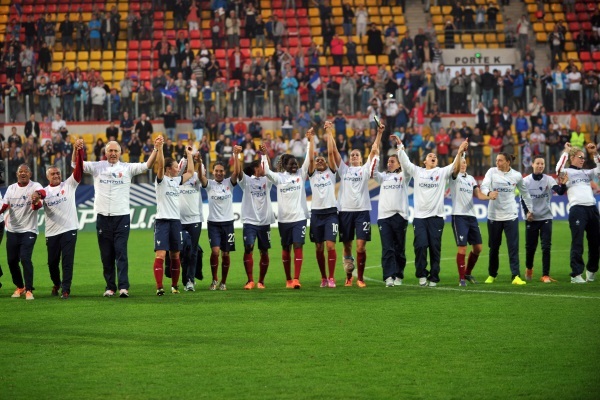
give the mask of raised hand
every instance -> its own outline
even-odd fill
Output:
[[[464,139],[466,140],[462,142],[459,148],[459,152],[465,152],[467,150],[469,143],[468,144],[468,139]]]
[[[571,150],[572,146],[570,142],[566,142],[568,143],[565,143],[564,148],[564,152],[565,152],[569,153]]]
[[[267,147],[265,143],[263,143],[259,145],[259,149],[262,153],[266,155],[267,153]]]
[[[391,135],[392,138],[396,141],[396,145],[398,146],[402,146],[403,145],[401,139],[396,135]]]
[[[233,154],[237,156],[238,155],[241,153],[242,153],[242,147],[238,145],[235,145],[233,148]]]
[[[310,128],[306,133],[306,137],[309,141],[312,140],[313,136],[314,136],[314,132],[313,128]]]
[[[596,144],[592,143],[588,143],[586,146],[586,148],[590,154],[594,155],[597,151],[597,147]]]

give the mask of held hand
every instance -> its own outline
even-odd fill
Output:
[[[193,149],[191,146],[187,146],[186,148],[186,152],[188,157],[192,155]]]
[[[565,143],[564,148],[564,152],[568,153],[570,152],[572,147],[570,142],[566,142],[568,143]]]
[[[468,139],[464,139],[466,140],[462,142],[459,148],[459,152],[465,152],[467,150],[469,143],[468,144]]]
[[[533,216],[532,212],[528,212],[526,218],[527,216],[527,221],[529,222],[533,221]]]
[[[33,192],[35,193],[32,193],[31,198],[33,204],[37,204],[39,202],[40,198],[39,194],[37,192]]]
[[[306,133],[306,137],[309,141],[312,140],[314,134],[313,129],[314,128],[310,128]]]
[[[233,150],[233,154],[237,156],[238,155],[242,152],[242,147],[237,145],[235,146],[234,146]]]
[[[403,145],[401,139],[396,135],[391,135],[392,138],[396,141],[396,145],[399,147],[401,147]]]
[[[588,143],[586,146],[586,148],[591,155],[592,155],[596,154],[597,150],[597,148],[596,144],[592,143]]]
[[[259,147],[259,149],[262,153],[266,155],[267,153],[267,148],[265,144],[263,142]]]
[[[563,185],[567,184],[567,183],[569,179],[568,174],[565,172],[563,172],[559,177],[559,184]]]
[[[325,131],[332,129],[333,126],[331,121],[325,121],[324,126],[324,130],[327,130]]]
[[[491,200],[496,200],[498,196],[498,192],[497,191],[493,191],[489,193],[488,196],[490,199]]]
[[[383,133],[385,129],[385,125],[381,123],[380,124],[378,127],[378,133],[382,134]]]

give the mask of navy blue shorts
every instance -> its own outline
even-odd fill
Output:
[[[168,219],[156,219],[154,227],[154,251],[162,250],[169,251],[181,251],[182,247],[182,232],[180,220]]]
[[[295,243],[301,244],[305,244],[306,224],[306,220],[299,221],[290,223],[285,223],[279,222],[279,231],[281,239],[281,246],[289,246]]]
[[[467,246],[467,244],[473,245],[482,244],[482,239],[478,223],[476,217],[460,215],[452,215],[452,226],[455,239],[457,246]]]
[[[235,251],[235,243],[234,226],[233,221],[227,222],[214,222],[208,221],[207,225],[208,227],[208,233],[209,243],[211,248],[215,247],[219,247],[221,251],[228,252]]]
[[[354,240],[356,234],[356,239],[370,241],[371,239],[371,232],[370,211],[359,211],[343,212],[343,211],[339,213],[339,228],[340,240],[342,243]]]
[[[316,243],[321,243],[325,241],[329,241],[336,242],[337,236],[339,229],[339,220],[337,212],[325,214],[317,214],[311,213],[310,228],[310,241]]]
[[[258,246],[259,250],[268,250],[271,246],[270,225],[257,226],[249,224],[243,224],[243,237],[245,246],[253,246],[256,240],[258,240]]]

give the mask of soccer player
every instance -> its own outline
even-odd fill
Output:
[[[383,279],[387,288],[402,285],[406,263],[405,246],[409,214],[408,193],[411,176],[401,168],[398,156],[393,154],[388,159],[386,172],[378,172],[377,167],[379,156],[375,160],[374,178],[380,185],[380,189],[378,209],[378,225],[381,238]]]
[[[270,235],[270,225],[274,223],[275,219],[271,204],[270,193],[272,183],[265,176],[260,160],[255,160],[243,170],[242,167],[243,159],[236,158],[234,166],[234,173],[238,178],[238,183],[243,192],[241,214],[243,226],[244,254],[243,258],[245,270],[247,275],[247,282],[243,289],[251,291],[255,286],[259,289],[265,289],[264,281],[269,265],[269,256],[268,252],[271,246]],[[258,283],[255,284],[253,273],[254,263],[253,254],[254,246],[257,241],[260,254],[260,266]],[[239,155],[243,150],[241,146],[235,146]],[[266,155],[267,148],[261,149]]]
[[[37,219],[38,211],[43,205],[38,201],[45,198],[45,191],[40,184],[31,180],[31,171],[27,164],[21,164],[17,170],[17,183],[11,185],[7,188],[0,213],[9,210],[5,217],[7,236],[6,249],[8,266],[16,289],[11,297],[18,298],[25,294],[26,300],[34,300],[33,290],[34,267],[31,260],[34,246],[38,235],[38,223]],[[22,272],[19,263],[24,267]]]
[[[226,290],[226,280],[228,275],[230,264],[230,252],[235,251],[234,217],[232,204],[233,198],[233,190],[237,183],[237,177],[234,173],[230,178],[225,178],[225,165],[221,162],[216,162],[213,167],[213,173],[214,179],[207,179],[203,172],[200,176],[202,187],[207,191],[209,207],[208,224],[208,235],[211,248],[210,265],[212,273],[212,281],[208,290]],[[220,283],[218,277],[218,266],[220,253],[222,257],[222,277]],[[239,154],[238,150],[234,149],[233,155],[236,159]]]
[[[182,229],[180,215],[180,186],[187,182],[194,174],[191,146],[186,148],[186,155],[188,160],[186,172],[179,177],[179,165],[176,160],[169,157],[165,159],[163,151],[163,139],[160,135],[156,145],[158,150],[156,159],[157,165],[157,175],[155,181],[157,208],[154,230],[154,240],[155,258],[153,266],[157,289],[156,295],[164,296],[163,279],[166,252],[169,250],[171,279],[172,278],[171,293],[179,294],[178,284],[180,273],[180,252],[182,248]]]
[[[195,282],[198,251],[197,252],[198,243],[201,233],[203,219],[202,200],[200,190],[201,184],[199,176],[203,174],[204,168],[199,153],[195,153],[192,158],[195,166],[198,166],[192,177],[180,186],[180,217],[183,231],[188,233],[190,237],[191,248],[189,257],[180,257],[182,272],[182,283],[185,283],[185,291],[195,291]],[[183,158],[180,162],[180,176],[183,171],[187,171],[187,158]]]
[[[316,244],[316,257],[321,275],[321,287],[335,288],[336,284],[334,276],[337,259],[335,244],[339,227],[338,213],[335,195],[336,171],[334,157],[329,157],[327,162],[323,156],[315,156],[315,141],[311,140],[307,156],[309,160],[308,175],[312,191],[312,196],[310,222],[310,240]],[[331,122],[326,121],[324,127],[326,135],[331,136],[335,133]],[[326,272],[324,251],[325,245],[327,249],[327,270]],[[309,133],[313,134],[312,127]]]
[[[75,249],[77,240],[78,220],[75,198],[75,192],[81,181],[83,173],[84,148],[82,143],[76,144],[75,160],[75,168],[71,176],[61,183],[61,170],[54,166],[48,168],[46,174],[50,184],[44,188],[46,195],[43,204],[45,215],[45,231],[49,271],[51,279],[54,285],[52,291],[52,296],[58,296],[58,290],[61,289],[61,299],[69,300],[73,272]],[[62,256],[62,282],[60,267]]]
[[[504,231],[507,241],[510,267],[512,275],[512,284],[519,285],[525,285],[526,281],[522,280],[520,276],[519,246],[518,207],[515,198],[515,189],[519,190],[528,210],[527,218],[536,217],[532,213],[533,208],[530,196],[521,173],[511,168],[511,164],[514,156],[506,153],[498,153],[496,160],[496,166],[488,169],[481,186],[481,192],[492,200],[488,207],[488,219],[487,224],[488,228],[489,262],[489,276],[484,283],[490,284],[494,283],[498,275],[499,263],[499,251],[502,241],[502,235]]]
[[[346,274],[345,286],[352,286],[354,265],[354,259],[352,255],[352,244],[356,235],[357,286],[361,288],[366,287],[364,280],[364,272],[366,261],[366,242],[371,241],[371,228],[370,215],[371,205],[369,193],[368,182],[372,176],[375,165],[373,161],[375,154],[370,154],[366,163],[362,165],[363,157],[360,151],[355,148],[350,154],[350,165],[346,165],[337,149],[333,135],[328,135],[328,155],[334,159],[336,168],[341,180],[338,195],[339,229],[340,239],[343,243],[344,267]]]
[[[452,201],[452,226],[455,239],[458,249],[456,259],[459,276],[459,285],[463,287],[467,285],[467,281],[473,284],[478,284],[472,274],[472,272],[482,250],[482,239],[478,223],[475,215],[473,199],[474,196],[481,200],[489,200],[488,196],[483,195],[476,180],[466,172],[467,168],[466,158],[461,157],[460,161],[454,164],[454,169],[450,181],[450,190]],[[465,266],[465,258],[468,243],[472,246]]]
[[[544,174],[545,164],[545,159],[540,156],[536,156],[533,162],[533,173],[524,178],[524,181],[532,200],[533,208],[532,212],[535,217],[528,219],[526,225],[526,280],[531,281],[533,277],[533,269],[534,257],[537,247],[539,237],[541,239],[542,255],[542,270],[543,274],[541,281],[546,283],[556,282],[550,276],[551,245],[552,235],[552,221],[553,217],[550,205],[551,205],[552,190],[562,196],[566,191],[566,186],[559,185],[551,176]],[[521,201],[525,214],[529,211],[526,207],[524,201]],[[566,183],[566,178],[562,178],[561,183]]]
[[[156,158],[158,137],[153,150],[146,163],[126,163],[120,161],[121,153],[121,146],[115,141],[108,142],[105,148],[106,161],[84,162],[83,167],[84,173],[93,175],[95,196],[94,203],[94,209],[97,214],[96,227],[98,240],[106,285],[104,297],[113,297],[118,288],[120,298],[129,298],[128,258],[127,247],[130,228],[130,190],[132,177],[143,173],[152,167]],[[115,278],[115,261],[118,274],[118,287]],[[82,142],[82,138],[77,140]]]
[[[585,154],[583,150],[576,147],[572,147],[570,143],[566,143],[556,168],[557,174],[566,173],[567,179],[566,185],[569,204],[569,222],[572,240],[570,253],[571,283],[580,283],[593,282],[599,267],[600,255],[599,251],[600,239],[600,217],[592,189],[590,184],[593,174],[600,174],[600,158],[597,153],[597,146],[590,142],[586,147],[589,153],[593,155],[597,166],[594,170],[582,168],[585,161]],[[585,232],[587,236],[588,246],[588,263],[584,266],[583,255],[584,248],[583,241]],[[581,278],[585,267],[586,273],[586,279]]]
[[[277,187],[278,215],[277,216],[282,248],[282,258],[286,280],[286,288],[301,289],[300,276],[303,260],[303,246],[305,241],[306,225],[309,213],[306,200],[305,183],[308,171],[309,155],[305,159],[302,167],[298,169],[298,162],[292,154],[284,154],[280,156],[277,168],[278,172],[271,171],[267,157],[264,152],[261,158],[261,165],[265,172],[266,177]],[[294,250],[294,277],[292,281],[290,253],[292,245]],[[306,133],[309,144],[313,140],[312,133]]]
[[[424,161],[424,168],[411,163],[398,136],[393,135],[399,145],[398,156],[402,170],[409,174],[413,177],[414,185],[414,217],[413,221],[416,276],[419,280],[419,285],[436,287],[440,280],[439,276],[441,252],[441,242],[444,225],[444,196],[446,184],[468,145],[466,140],[461,143],[453,163],[440,169],[437,165],[438,161],[436,153],[428,153]],[[430,258],[431,270],[427,271],[427,253],[428,249]]]

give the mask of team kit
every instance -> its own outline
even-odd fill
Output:
[[[157,209],[154,228],[154,274],[157,296],[165,296],[164,277],[170,278],[170,294],[196,291],[196,280],[200,279],[198,243],[204,221],[201,190],[206,192],[208,200],[207,234],[210,246],[210,290],[227,290],[227,279],[231,262],[230,253],[236,250],[232,191],[238,185],[243,193],[241,208],[244,270],[247,276],[246,290],[265,290],[271,244],[270,227],[275,221],[270,195],[272,185],[276,187],[278,207],[277,218],[286,288],[300,289],[306,235],[314,244],[322,288],[336,288],[335,272],[338,261],[336,242],[342,242],[343,286],[365,288],[366,247],[371,238],[369,180],[374,179],[380,186],[377,225],[380,231],[382,277],[385,287],[402,286],[406,264],[406,234],[409,224],[409,183],[413,182],[414,210],[412,226],[414,231],[415,274],[420,286],[436,287],[439,283],[445,192],[449,186],[452,200],[452,228],[457,247],[456,258],[458,285],[477,284],[473,271],[484,246],[474,210],[474,197],[488,201],[489,258],[487,284],[496,282],[500,270],[499,254],[503,233],[507,243],[512,285],[524,285],[533,278],[534,256],[540,241],[542,252],[541,282],[548,283],[556,281],[550,276],[552,227],[551,194],[568,195],[571,238],[570,266],[572,283],[593,282],[599,266],[600,218],[591,183],[600,173],[600,158],[593,143],[580,150],[567,143],[556,167],[557,178],[547,175],[544,157],[533,160],[533,173],[525,177],[511,167],[513,155],[500,153],[480,184],[467,172],[467,139],[462,143],[452,164],[439,168],[436,153],[427,153],[421,166],[411,162],[399,137],[393,136],[398,150],[388,157],[386,165],[380,167],[379,150],[385,126],[378,124],[376,138],[365,162],[359,150],[352,150],[347,164],[336,148],[332,123],[325,122],[323,139],[327,144],[327,155],[315,154],[315,134],[312,129],[307,132],[307,155],[300,166],[295,156],[283,153],[272,166],[265,145],[260,146],[261,158],[244,165],[242,147],[233,147],[233,173],[226,178],[226,166],[219,162],[213,163],[211,180],[198,154],[190,147],[180,162],[163,156],[163,136],[156,138],[153,152],[145,163],[121,163],[121,146],[116,142],[109,142],[105,149],[106,161],[84,162],[84,145],[81,139],[76,142],[73,174],[62,182],[59,168],[51,167],[47,170],[48,186],[31,181],[31,170],[24,163],[17,170],[17,183],[9,186],[2,201],[7,241],[7,261],[15,289],[12,298],[34,299],[32,252],[38,235],[37,210],[44,209],[46,219],[45,235],[53,296],[70,299],[77,234],[77,216],[75,193],[84,173],[93,176],[95,193],[94,210],[97,214],[96,229],[106,287],[103,297],[129,297],[127,248],[130,226],[129,192],[132,178],[154,167],[157,171],[155,182]],[[525,275],[521,275],[519,255],[519,202],[526,217],[526,247]],[[596,169],[583,169],[587,151],[595,161]],[[312,188],[311,208],[309,212],[305,190],[306,179]],[[258,275],[255,280],[254,246],[259,252]],[[587,264],[583,261],[585,238],[588,242]]]

